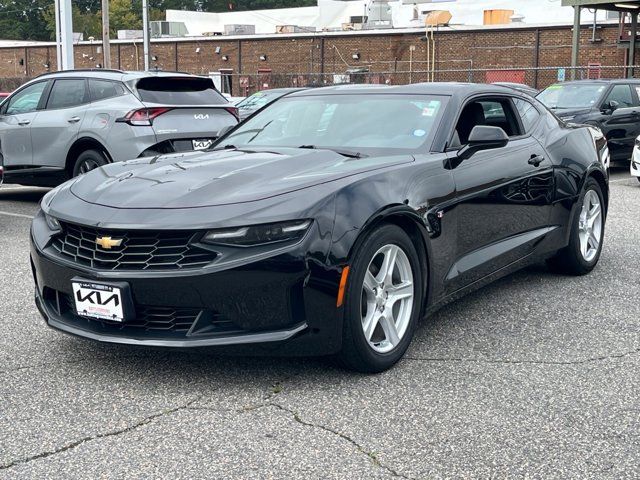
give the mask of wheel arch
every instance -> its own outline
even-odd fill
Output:
[[[84,136],[77,139],[71,146],[67,154],[65,162],[65,169],[71,177],[75,161],[81,153],[87,150],[98,150],[105,154],[109,162],[112,163],[113,159],[107,148],[99,141],[92,137]]]
[[[423,293],[424,295],[421,316],[426,312],[427,305],[431,303],[432,280],[431,263],[431,246],[428,233],[422,217],[414,210],[404,204],[390,205],[381,209],[374,214],[366,221],[352,246],[349,251],[348,262],[351,262],[357,250],[367,237],[374,229],[383,224],[392,224],[397,226],[403,230],[409,237],[416,249],[421,265],[421,272],[424,289]]]

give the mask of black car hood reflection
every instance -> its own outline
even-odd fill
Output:
[[[117,208],[187,208],[226,205],[260,200],[317,185],[367,171],[413,161],[411,155],[371,156],[356,159],[349,158],[329,150],[311,150],[291,148],[265,149],[252,150],[228,150],[169,155],[110,164],[89,173],[78,180],[71,188],[73,194],[86,202]]]

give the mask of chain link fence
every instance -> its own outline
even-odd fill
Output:
[[[363,68],[331,73],[286,73],[264,72],[253,74],[241,74],[222,71],[210,73],[219,89],[234,96],[247,96],[262,90],[277,88],[302,87],[315,87],[342,84],[364,84],[397,85],[425,82],[464,82],[481,83],[508,82],[525,84],[540,90],[554,83],[574,79],[607,79],[624,78],[633,69],[633,76],[640,78],[640,66],[629,67],[621,66],[606,66],[595,64],[578,67],[546,67],[474,68],[470,65],[453,68],[443,68],[439,65],[433,70],[424,69],[408,71],[369,71]],[[30,79],[23,77],[0,78],[0,91],[11,92]]]
[[[576,79],[614,79],[626,77],[629,71],[633,69],[633,76],[640,77],[640,66],[629,67],[617,66],[588,65],[579,67],[501,68],[482,69],[474,68],[464,68],[428,70],[374,72],[363,69],[331,73],[292,73],[288,74],[265,72],[254,74],[220,73],[211,73],[218,78],[220,90],[235,96],[247,96],[262,90],[277,88],[314,87],[343,84],[364,84],[397,85],[426,82],[461,82],[482,83],[507,82],[524,84],[540,90],[554,83]]]

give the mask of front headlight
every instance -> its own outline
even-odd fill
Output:
[[[312,222],[311,220],[299,220],[295,221],[249,226],[215,230],[208,231],[203,237],[201,241],[208,244],[248,247],[276,243],[295,241],[299,240],[303,237],[309,228]]]
[[[46,213],[44,213],[45,220],[50,230],[54,232],[58,232],[62,230],[62,228],[59,221],[54,217]]]

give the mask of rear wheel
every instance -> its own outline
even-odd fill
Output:
[[[371,232],[355,255],[351,268],[345,299],[345,312],[343,336],[343,347],[340,358],[347,367],[362,372],[381,372],[393,366],[405,353],[411,341],[421,310],[423,295],[422,275],[420,269],[420,262],[414,246],[407,234],[400,228],[394,225],[384,225]]]
[[[605,224],[605,206],[602,191],[597,181],[593,178],[589,178],[580,199],[580,209],[574,219],[568,246],[558,252],[558,254],[549,261],[550,267],[560,272],[575,275],[582,275],[590,272],[596,265],[600,257],[603,244]]]
[[[88,172],[94,169],[109,163],[107,157],[101,152],[97,150],[88,150],[81,153],[76,160],[72,172],[74,177]]]

